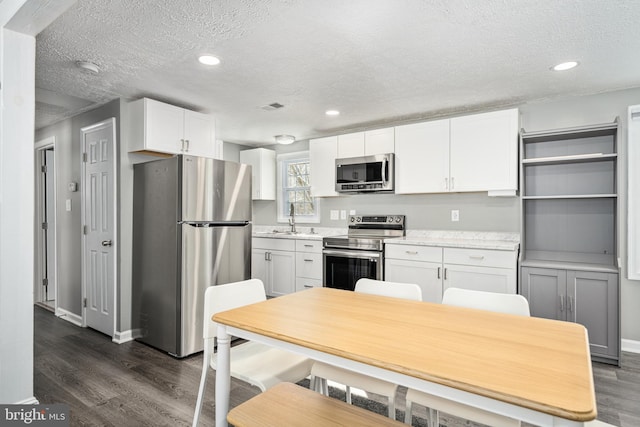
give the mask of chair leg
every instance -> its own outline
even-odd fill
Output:
[[[346,403],[351,404],[352,404],[352,401],[351,390],[350,386],[346,385],[345,389],[346,393]]]
[[[205,347],[203,357],[203,364],[201,377],[197,399],[192,426],[193,427],[197,427],[198,424],[203,402],[210,360],[211,360],[212,346],[205,339]]]
[[[315,375],[311,375],[310,379],[310,383],[309,388],[310,390],[317,391],[316,382],[316,377]]]
[[[406,402],[404,419],[404,423],[408,425],[412,425],[412,401],[408,400]]]
[[[322,394],[326,396],[329,396],[328,381],[327,379],[323,378],[321,379],[322,383]]]

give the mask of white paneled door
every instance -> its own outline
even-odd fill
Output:
[[[115,203],[115,121],[113,118],[82,129],[84,175],[83,180],[83,218],[84,248],[83,253],[84,303],[85,325],[113,337],[115,326],[115,260],[116,256]]]

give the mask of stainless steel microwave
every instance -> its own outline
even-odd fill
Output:
[[[394,153],[368,156],[336,159],[336,191],[341,193],[356,192],[390,192],[394,191]]]

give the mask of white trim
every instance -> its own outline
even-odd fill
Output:
[[[136,330],[128,330],[126,331],[116,331],[112,340],[112,342],[116,343],[117,344],[122,344],[133,340],[138,336],[142,336],[140,335],[136,335]],[[138,333],[140,334],[141,333],[138,329]]]
[[[627,278],[630,280],[640,280],[640,219],[637,218],[640,214],[640,186],[638,183],[640,179],[640,171],[637,170],[640,163],[640,105],[637,105],[628,107],[627,164],[627,231]]]
[[[56,316],[73,324],[80,327],[84,327],[82,317],[67,310],[60,308],[56,308],[55,313]]]
[[[53,257],[53,264],[56,266],[53,279],[55,283],[54,309],[57,309],[58,301],[58,281],[57,248],[58,235],[57,234],[57,178],[58,172],[57,162],[54,162],[52,173],[53,181],[53,209],[54,217],[52,222],[54,226],[53,231],[55,245],[52,254],[47,254]],[[43,198],[43,194],[46,190],[43,188],[41,179],[34,179],[36,196],[34,222],[35,244],[35,253],[42,254],[45,243],[37,223],[42,223],[42,213],[46,206],[41,206]],[[56,148],[56,140],[55,135],[36,142],[35,141],[34,161],[36,166],[34,171],[37,177],[40,173],[39,170],[42,165],[42,151],[49,149],[53,149],[55,156]],[[34,256],[34,272],[37,273],[34,277],[34,302],[44,302],[41,283],[38,283],[43,274],[43,258],[39,255]]]
[[[640,354],[640,341],[626,339],[622,339],[621,342],[621,347],[622,351],[623,351]]]
[[[112,171],[113,187],[113,235],[112,239],[114,252],[113,274],[114,279],[113,300],[113,335],[117,330],[117,321],[119,313],[118,294],[117,295],[118,281],[118,264],[120,249],[119,251],[118,230],[118,193],[117,170],[118,161],[117,156],[117,143],[116,121],[115,116],[100,122],[81,128],[81,145],[82,153],[86,152],[84,137],[87,132],[111,125],[113,141],[112,149],[113,167]],[[81,229],[82,242],[81,265],[82,272],[81,285],[82,290],[81,294],[82,302],[87,297],[86,284],[86,259],[85,255],[86,247],[86,236],[82,231],[83,225],[87,223],[85,220],[86,215],[85,208],[85,195],[83,190],[81,197],[81,216],[82,220]],[[82,160],[81,171],[81,188],[86,188],[86,163]],[[86,307],[83,303],[82,314],[82,326],[86,328]]]
[[[14,405],[38,405],[39,403],[39,402],[35,396],[34,396],[27,399],[14,403]]]

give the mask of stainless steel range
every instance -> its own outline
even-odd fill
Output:
[[[367,278],[384,280],[384,239],[405,236],[405,215],[350,215],[348,221],[348,234],[343,236],[325,237],[323,241],[323,282],[325,287],[353,290],[358,279]]]

